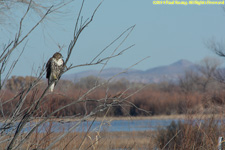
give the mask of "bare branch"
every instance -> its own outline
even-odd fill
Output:
[[[84,0],[83,1],[80,9],[80,13],[79,11],[77,22],[75,26],[74,32],[74,36],[71,42],[70,43],[69,47],[68,48],[67,57],[64,64],[65,64],[65,67],[71,55],[73,49],[77,41],[77,40],[79,37],[81,33],[92,21],[96,12],[102,3],[104,1],[101,1],[94,11],[90,20],[83,25],[83,26],[78,29],[78,30],[77,32],[77,28],[79,20],[83,6]]]
[[[31,30],[30,28],[30,30],[20,41],[19,39],[21,35],[20,32],[21,34],[22,23],[26,14],[29,10],[30,5],[29,4],[27,11],[22,19],[21,18],[20,24],[21,26],[19,28],[19,34],[17,35],[16,36],[15,40],[13,42],[14,44],[12,48],[10,48],[6,54],[0,58],[0,64],[5,58],[6,57],[12,53],[18,45],[19,45],[29,36],[32,31],[33,33],[33,31],[46,17],[50,12],[50,10],[51,10],[53,6],[49,8],[45,14],[36,24],[36,25],[33,26]]]
[[[213,40],[209,41],[207,44],[206,42],[206,46],[216,54],[219,56],[224,57],[225,57],[225,48],[223,43],[221,42],[217,42]]]
[[[149,57],[147,57],[129,67],[122,72],[118,74],[113,76],[105,82],[97,84],[96,82],[95,86],[91,88],[81,95],[76,99],[71,100],[71,102],[60,107],[45,115],[46,117],[39,121],[33,126],[24,134],[22,134],[24,129],[26,128],[28,122],[32,121],[38,112],[39,114],[39,109],[46,101],[44,98],[49,95],[48,90],[52,83],[45,88],[40,90],[40,93],[38,93],[37,85],[39,84],[45,72],[45,64],[43,65],[39,75],[28,87],[21,89],[23,90],[10,99],[1,104],[3,113],[3,108],[2,104],[10,102],[18,98],[18,100],[15,106],[13,106],[14,109],[8,120],[3,124],[1,133],[8,136],[6,149],[9,150],[18,149],[22,148],[22,146],[41,125],[48,120],[58,112],[78,103],[95,102],[99,105],[90,111],[88,110],[77,123],[68,130],[68,132],[64,132],[62,135],[52,139],[46,150],[51,149],[58,142],[62,139],[69,133],[72,131],[85,120],[90,117],[94,116],[100,112],[107,110],[112,107],[119,106],[125,106],[122,104],[131,105],[135,105],[128,102],[129,98],[141,90],[137,90],[129,95],[125,94],[128,92],[129,88],[114,96],[110,96],[109,92],[109,88],[106,88],[106,94],[102,98],[96,99],[88,98],[95,90],[101,87],[109,84],[111,80],[122,73],[127,72],[131,68]],[[94,65],[103,64],[103,66],[100,72],[101,72],[110,60],[121,55],[129,49],[133,47],[134,45],[129,46],[125,49],[119,50],[124,43],[130,35],[133,30],[135,25],[128,28],[108,45],[89,62],[91,63],[77,65],[75,66],[71,65],[67,68],[66,65],[68,63],[77,41],[83,30],[92,22],[95,15],[98,9],[103,1],[100,2],[93,12],[90,19],[83,20],[82,13],[83,8],[85,0],[83,0],[76,21],[74,28],[73,38],[68,46],[67,55],[64,65],[64,71],[60,75],[60,76],[68,70],[73,69],[77,67]],[[1,55],[0,60],[1,63],[5,63],[2,66],[3,70],[6,63],[9,57],[18,45],[24,42],[24,41],[39,24],[44,20],[47,15],[60,8],[65,5],[61,5],[56,8],[52,6],[48,9],[43,17],[22,37],[21,33],[23,28],[23,22],[29,12],[31,6],[32,0],[30,0],[27,10],[20,21],[18,32],[15,37],[14,41],[10,42]],[[118,40],[121,40],[114,50],[113,50],[109,56],[104,57],[100,59],[99,57],[111,46]],[[26,106],[26,100],[30,93],[32,103]],[[90,130],[90,126],[80,145],[80,149],[87,135]],[[12,129],[9,135],[6,130],[8,129]],[[66,97],[69,97],[66,95],[60,94]],[[11,70],[16,66],[14,65],[12,69]],[[17,61],[20,59],[18,57]],[[95,121],[94,119],[92,123]],[[42,140],[44,140],[44,136]]]
[[[20,24],[18,34],[15,39],[14,46],[16,45],[21,35],[21,31],[24,18],[25,18],[29,11],[31,6],[32,0],[30,0],[27,10],[22,18],[21,17]]]
[[[96,54],[96,58],[95,56],[92,61],[89,63],[93,63],[105,50],[106,52],[106,48],[107,49],[113,44],[121,38],[124,34],[130,30],[130,32],[128,34],[132,32],[132,31],[135,26],[132,26],[127,29],[114,40],[108,45],[97,55]]]

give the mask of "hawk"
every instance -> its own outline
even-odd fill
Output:
[[[48,80],[48,85],[53,84],[50,87],[50,91],[53,92],[54,86],[55,86],[57,81],[59,80],[64,67],[64,61],[63,61],[61,53],[57,52],[48,60],[48,61],[46,65],[46,73],[47,71],[46,77]]]

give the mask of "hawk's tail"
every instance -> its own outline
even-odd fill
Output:
[[[50,87],[50,91],[53,92],[55,84],[54,82]]]

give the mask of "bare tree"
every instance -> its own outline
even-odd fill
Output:
[[[201,76],[201,80],[199,82],[200,86],[201,85],[204,92],[206,91],[208,86],[209,86],[209,84],[214,82],[215,80],[216,73],[217,73],[219,68],[222,63],[220,59],[209,57],[207,57],[203,59],[197,66],[198,71],[199,71]],[[211,85],[210,87],[212,87]]]
[[[180,85],[184,91],[189,92],[199,91],[204,92],[212,91],[213,90],[208,88],[214,87],[215,91],[216,89],[214,85],[212,85],[216,82],[215,78],[217,75],[219,68],[222,63],[219,59],[211,57],[206,57],[197,64],[194,66],[197,67],[193,70],[189,70],[186,72],[184,77],[180,78]]]
[[[216,42],[216,41],[212,39],[213,40],[208,41],[206,44],[207,47],[212,51],[219,56],[224,57],[225,57],[225,50],[224,43],[222,42]]]
[[[223,42],[218,42],[214,40],[211,40],[207,42],[206,45],[209,49],[217,55],[223,58],[225,57],[225,47]],[[224,83],[225,83],[224,69],[220,68],[218,69],[217,69],[215,74],[214,76],[219,82]]]
[[[30,82],[28,86],[19,91],[11,98],[3,102],[1,98],[0,100],[1,112],[4,114],[3,108],[4,104],[9,103],[16,102],[15,106],[9,117],[4,117],[4,123],[1,125],[0,130],[1,137],[0,138],[0,144],[6,145],[6,149],[9,150],[18,149],[24,146],[24,144],[44,122],[48,121],[53,115],[60,111],[72,106],[76,105],[80,103],[90,102],[94,102],[98,103],[97,107],[96,107],[88,112],[86,112],[84,116],[79,116],[81,119],[65,133],[52,139],[51,142],[45,149],[52,149],[56,143],[63,139],[68,133],[72,131],[80,124],[86,119],[96,115],[97,113],[105,111],[112,107],[126,105],[134,105],[126,100],[141,89],[139,89],[132,93],[127,95],[126,92],[128,89],[113,97],[108,95],[108,88],[106,88],[106,95],[101,99],[88,99],[86,98],[89,94],[93,92],[98,88],[102,86],[106,86],[115,76],[103,82],[96,82],[95,86],[91,88],[77,99],[72,100],[71,103],[68,104],[55,110],[46,117],[42,117],[39,121],[34,124],[31,129],[24,133],[23,130],[25,130],[28,123],[33,121],[38,115],[39,109],[45,102],[44,98],[50,94],[47,92],[51,84],[49,85],[43,90],[38,89],[38,86],[41,82],[41,80],[45,73],[45,64],[43,64],[36,79]],[[70,60],[70,58],[78,39],[82,33],[93,20],[96,13],[102,3],[101,1],[93,12],[90,18],[83,20],[82,14],[82,10],[86,0],[83,0],[74,26],[74,31],[73,38],[70,43],[68,47],[67,54],[64,65],[64,70],[61,75],[70,70],[78,67],[96,65],[101,64],[103,65],[102,70],[106,65],[112,58],[119,56],[135,45],[128,46],[126,49],[121,49],[121,45],[125,42],[128,37],[133,30],[135,26],[129,27],[103,49],[100,53],[93,57],[91,61],[84,64],[74,65]],[[27,9],[20,21],[20,24],[14,40],[12,40],[4,47],[3,51],[0,55],[0,60],[1,66],[0,75],[7,71],[5,79],[0,78],[2,83],[0,91],[2,90],[2,86],[7,80],[15,66],[20,57],[20,56],[12,63],[8,70],[5,69],[9,66],[8,61],[12,54],[21,43],[26,43],[26,40],[29,36],[35,29],[48,15],[64,6],[66,4],[64,3],[56,6],[44,7],[46,11],[44,15],[41,18],[26,34],[22,36],[21,33],[23,29],[23,21],[24,19],[30,11],[33,3],[38,6],[40,6],[32,1],[20,1],[28,4]],[[101,54],[105,51],[109,49],[110,46],[116,42],[116,41],[120,41],[117,47],[112,51],[110,55],[102,58],[100,58]],[[32,95],[31,104],[25,107],[25,105],[28,95]],[[40,145],[36,145],[35,148],[40,148]],[[38,91],[40,91],[40,95],[37,95]],[[130,67],[123,71],[126,72]],[[24,45],[23,50],[25,49],[26,44]],[[69,61],[71,63],[72,64],[68,65]],[[63,96],[68,97],[68,96],[61,94]]]
[[[187,70],[189,71],[186,71],[184,76],[179,79],[179,85],[184,93],[188,93],[193,92],[197,90],[198,90],[198,82],[200,79],[200,78],[199,74],[191,70]]]

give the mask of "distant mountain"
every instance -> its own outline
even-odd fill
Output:
[[[114,78],[114,80],[118,80],[124,78],[130,81],[131,82],[153,83],[157,83],[165,81],[178,81],[179,77],[183,76],[187,70],[194,70],[196,67],[193,63],[187,60],[182,59],[176,62],[166,66],[162,66],[149,69],[145,71],[138,70],[132,69],[124,73],[125,69],[119,68],[109,68],[104,70],[99,74],[99,70],[94,70],[84,71],[79,73],[67,75],[66,75],[61,78],[65,79],[74,81],[74,80],[78,81],[81,78],[89,76],[98,76],[105,79],[108,79],[115,75],[120,74]]]

